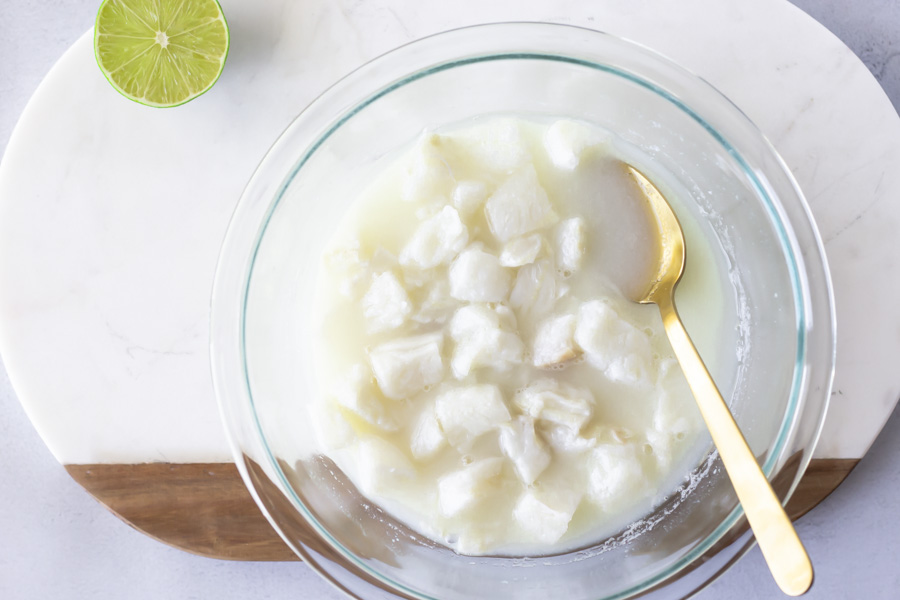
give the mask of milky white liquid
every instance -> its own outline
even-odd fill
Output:
[[[665,498],[699,460],[703,444],[701,420],[666,339],[656,307],[634,304],[623,295],[639,292],[656,262],[652,225],[643,209],[646,204],[622,167],[621,157],[630,153],[621,141],[586,125],[566,129],[575,133],[548,143],[548,123],[506,118],[463,126],[420,140],[414,148],[391,163],[354,204],[326,251],[317,288],[317,322],[321,323],[317,369],[323,392],[312,411],[323,449],[365,494],[415,530],[467,554],[541,555],[573,549],[617,532]],[[505,249],[485,208],[493,195],[515,174],[532,167],[553,208],[553,222],[519,237],[540,234],[543,246],[532,264],[507,268],[511,292],[498,302],[471,302],[449,297],[434,298],[460,254],[428,268],[402,263],[405,249],[425,221],[451,206],[466,228],[465,246],[500,257]],[[486,385],[499,392],[510,418],[534,422],[534,436],[550,461],[533,481],[523,478],[516,460],[501,443],[504,422],[461,442],[441,421],[435,435],[454,438],[422,458],[411,446],[424,415],[456,390]],[[700,225],[679,211],[689,250],[686,272],[678,293],[679,310],[694,327],[689,331],[713,370],[733,356],[733,318],[726,309],[724,277]],[[570,314],[580,327],[589,325],[591,301],[608,306],[625,330],[639,332],[650,348],[635,377],[599,367],[597,358],[574,342],[573,356],[553,365],[535,366],[535,342],[543,323]],[[519,338],[524,349],[520,363],[475,366],[462,376],[452,368],[461,342],[450,335],[451,324],[460,309],[470,305],[513,314],[514,326],[505,328]],[[441,377],[402,397],[373,372],[373,356],[395,340],[418,339],[424,334],[440,338]],[[536,382],[557,381],[566,397],[587,389],[591,415],[566,442],[554,438],[558,423],[526,415],[520,400]],[[511,305],[519,271],[540,261],[551,266],[560,294],[546,311]],[[365,315],[374,278],[386,273],[401,284],[408,302],[397,324],[376,323]],[[560,269],[554,237],[560,222],[581,218],[584,234],[577,269]],[[485,192],[474,208],[454,203],[454,191],[461,182],[480,182]],[[463,494],[444,480],[475,466],[482,470]]]

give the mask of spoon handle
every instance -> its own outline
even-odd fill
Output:
[[[659,305],[665,330],[710,433],[765,559],[776,582],[783,592],[791,596],[801,595],[809,589],[813,580],[813,569],[809,558],[791,522],[765,476],[681,321],[672,299]]]

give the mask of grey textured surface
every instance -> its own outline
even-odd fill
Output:
[[[192,556],[155,542],[125,525],[80,488],[49,453],[28,420],[0,363],[0,554],[0,597],[6,600],[72,598],[192,599],[197,598],[337,598],[342,597],[304,565],[224,562]],[[895,412],[872,449],[846,482],[823,504],[799,522],[798,528],[817,568],[817,579],[809,599],[891,599],[900,597],[900,570],[896,566],[900,550],[900,521],[897,517],[900,475],[900,412]],[[98,0],[0,0],[0,149],[4,149],[18,117],[37,85],[63,51],[91,26]],[[880,81],[896,107],[900,107],[900,4],[894,0],[793,0],[796,4],[830,29],[852,49]],[[698,596],[703,600],[762,599],[782,597],[770,578],[758,549],[754,549],[727,575]]]

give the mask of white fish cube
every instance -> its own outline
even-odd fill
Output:
[[[446,445],[446,440],[435,413],[433,405],[429,405],[421,412],[412,429],[410,440],[410,448],[414,458],[421,461],[431,458]]]
[[[462,217],[466,218],[474,214],[477,210],[481,208],[488,195],[488,190],[487,186],[484,182],[467,180],[458,182],[452,193],[452,201],[454,206]]]
[[[542,249],[543,239],[540,234],[536,233],[515,238],[506,243],[503,248],[499,259],[502,266],[509,267],[519,267],[534,262]]]
[[[396,256],[382,246],[378,246],[366,262],[366,264],[372,273],[378,273],[388,271],[393,269],[398,265],[398,260]]]
[[[501,266],[497,257],[476,248],[470,248],[463,251],[451,265],[449,271],[450,293],[453,298],[471,302],[504,302],[509,294],[511,280],[511,274],[507,269]]]
[[[518,123],[512,119],[497,119],[478,127],[469,132],[461,132],[452,136],[460,141],[465,153],[473,163],[485,169],[499,173],[507,173],[526,163],[530,158],[530,154]]]
[[[514,404],[524,413],[535,419],[566,427],[577,433],[590,418],[592,414],[594,402],[593,396],[589,390],[572,386],[554,379],[547,378],[538,380],[516,394],[514,398]]]
[[[675,359],[667,359],[661,362],[657,388],[657,405],[654,412],[652,426],[647,432],[647,439],[653,449],[657,462],[661,468],[668,468],[674,459],[678,443],[687,439],[692,439],[702,421],[698,410],[679,365]]]
[[[361,302],[369,333],[376,333],[397,328],[403,324],[412,310],[412,304],[405,290],[397,278],[392,272],[388,271],[375,276],[367,292],[363,297]]]
[[[343,270],[357,266],[362,262],[360,245],[359,240],[353,239],[348,243],[329,248],[323,253],[323,263],[332,269]]]
[[[355,300],[359,298],[364,292],[369,273],[365,268],[360,253],[360,248],[358,240],[354,240],[351,244],[330,249],[323,254],[323,265],[330,271],[339,276],[340,285],[339,291],[343,296]]]
[[[363,258],[358,239],[349,244],[333,249],[323,254],[323,264],[329,271],[337,276],[339,281],[339,292],[345,297],[352,300],[359,300],[368,288],[371,282],[373,271],[370,260]]]
[[[535,336],[533,347],[533,365],[540,367],[547,367],[561,364],[576,357],[577,353],[574,340],[576,321],[575,315],[561,315],[546,320],[540,325]]]
[[[517,331],[517,319],[514,311],[506,305],[496,305],[493,309],[498,318],[500,327],[508,331]]]
[[[574,217],[563,221],[556,227],[554,235],[556,265],[558,269],[564,272],[571,273],[580,269],[586,248],[586,225],[584,219],[580,217]]]
[[[371,256],[366,259],[361,252],[358,240],[354,240],[350,245],[332,250],[324,255],[323,262],[329,271],[334,273],[340,281],[339,292],[348,299],[359,300],[369,288],[375,275],[384,272],[394,269],[397,265],[397,260],[395,256],[384,248],[379,246]]]
[[[383,394],[389,398],[397,400],[410,397],[422,391],[427,387],[441,381],[444,371],[441,353],[443,338],[441,332],[396,340],[376,346],[370,353],[369,357],[376,380]]]
[[[485,205],[485,213],[492,232],[496,238],[503,242],[553,224],[557,219],[545,190],[541,186],[534,168],[531,164],[513,174],[491,194]]]
[[[424,221],[418,228],[400,254],[400,263],[405,266],[414,266],[424,269],[432,268],[442,264],[447,264],[464,248],[468,241],[468,230],[462,222],[456,209],[450,206],[445,206],[438,213]]]
[[[362,492],[368,495],[388,495],[400,488],[407,486],[416,476],[416,470],[413,464],[399,448],[379,437],[369,436],[359,440],[356,455],[356,463],[357,479]]]
[[[624,383],[638,387],[646,388],[652,385],[652,376],[648,364],[652,360],[651,357],[636,353],[631,353],[620,360],[613,362],[607,366],[604,372],[607,377],[612,381]]]
[[[455,345],[451,361],[451,369],[457,380],[466,377],[474,368],[487,367],[504,370],[523,361],[524,345],[515,331],[515,318],[506,307],[490,308],[486,306],[473,304],[462,307],[456,312],[450,322],[449,333]]]
[[[490,384],[481,384],[452,388],[439,394],[435,403],[435,412],[442,429],[451,445],[462,450],[468,449],[477,437],[494,429],[501,424],[509,421],[511,417],[498,387]]]
[[[655,381],[655,375],[650,371],[653,361],[653,353],[648,334],[620,317],[612,307],[600,300],[595,300],[580,305],[575,333],[575,341],[584,352],[587,360],[592,366],[603,372],[609,380],[639,387],[650,387]]]
[[[388,414],[383,405],[381,396],[372,379],[372,374],[365,365],[353,365],[345,376],[335,387],[333,396],[337,404],[374,426],[385,431],[396,431],[399,427],[395,420]]]
[[[442,138],[436,134],[424,132],[418,141],[407,170],[401,193],[403,199],[409,202],[430,201],[441,198],[448,198],[454,186],[454,179],[451,170],[440,149]]]
[[[447,279],[439,279],[429,283],[425,296],[419,304],[419,309],[410,317],[418,323],[427,324],[435,323],[440,324],[446,323],[452,316],[460,305],[460,301],[454,299],[450,296],[449,285]]]
[[[339,407],[330,401],[321,401],[310,404],[310,415],[316,425],[315,430],[319,440],[327,450],[338,450],[351,445],[356,438],[355,432],[341,413]]]
[[[591,501],[603,509],[610,511],[615,510],[649,493],[648,482],[635,444],[608,444],[598,445],[591,453],[588,465],[588,495]]]
[[[429,268],[421,268],[415,265],[401,265],[402,280],[405,288],[415,303],[415,296],[420,294],[422,289],[433,285],[442,280],[441,278],[436,278],[436,274],[434,270]]]
[[[509,305],[518,310],[520,315],[536,319],[552,311],[557,301],[568,293],[568,286],[561,281],[556,270],[548,260],[540,260],[534,263],[526,265],[518,269],[515,283],[509,296]]]
[[[548,446],[556,452],[568,454],[580,454],[594,448],[597,444],[597,439],[593,437],[586,437],[580,434],[569,427],[545,422],[541,429],[541,433]]]
[[[479,501],[484,499],[493,491],[491,483],[501,472],[503,458],[487,458],[475,462],[459,470],[450,473],[440,478],[438,482],[438,492],[439,506],[442,514],[447,517],[453,517],[466,509],[476,506]]]
[[[546,544],[552,544],[556,542],[566,533],[570,522],[581,500],[580,494],[570,491],[538,492],[534,490],[528,490],[519,499],[514,510],[514,517],[521,528],[536,542]]]
[[[535,433],[533,420],[529,417],[519,416],[511,422],[501,425],[499,432],[499,441],[502,452],[512,461],[521,480],[526,485],[531,485],[550,464],[551,456],[542,442]]]
[[[560,120],[552,124],[548,129],[545,135],[545,148],[553,164],[557,167],[564,170],[574,170],[579,164],[584,153],[589,149],[608,142],[609,134],[599,134],[596,127],[590,127],[574,121],[566,120]]]
[[[481,555],[497,545],[499,539],[502,539],[502,533],[486,530],[482,523],[465,528],[458,533],[458,537],[454,547],[457,553],[468,556],[474,556]]]
[[[659,392],[658,396],[659,400],[653,417],[653,429],[663,432],[667,432],[681,439],[689,436],[700,422],[700,414],[679,363],[674,359],[665,359],[660,365],[657,386]]]

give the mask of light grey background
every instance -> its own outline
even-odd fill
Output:
[[[3,600],[74,598],[186,599],[231,598],[279,599],[296,598],[334,599],[342,597],[301,563],[237,563],[201,558],[169,548],[131,529],[84,492],[52,457],[24,414],[0,361],[0,596]],[[847,481],[825,502],[798,522],[798,529],[816,565],[817,579],[809,599],[860,599],[875,600],[900,598],[900,509],[900,460],[900,412],[896,411],[874,446]],[[39,82],[66,48],[91,26],[99,0],[0,0],[0,151],[4,150],[16,121]],[[824,24],[856,52],[882,84],[895,107],[900,107],[900,3],[895,0],[793,0],[795,4]],[[768,575],[759,550],[755,549],[730,572],[698,597],[703,600],[762,599],[782,597]]]

